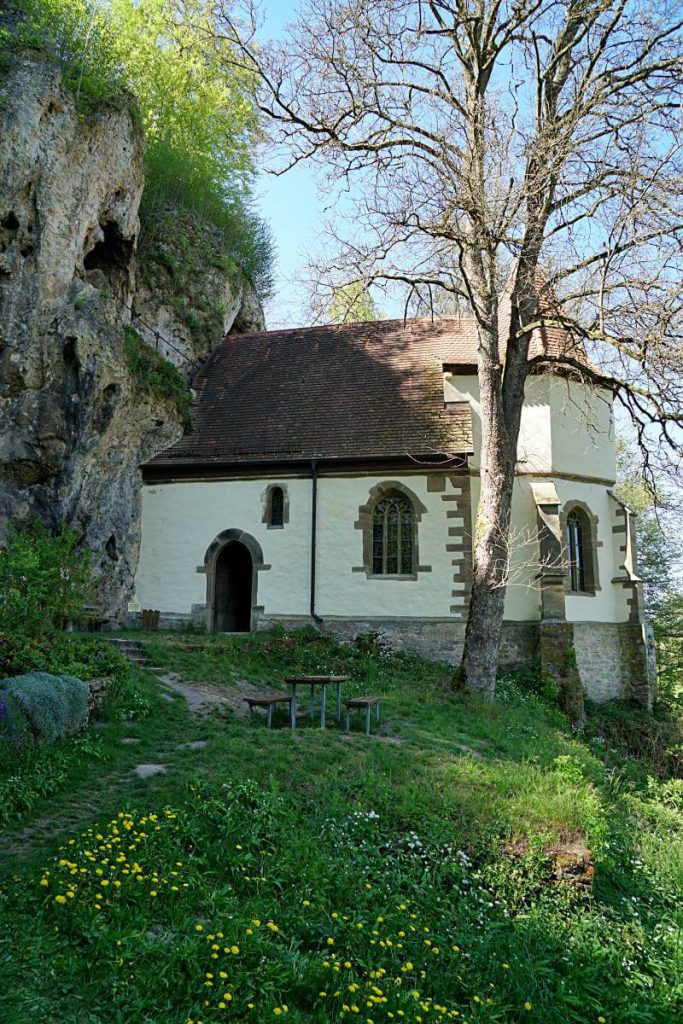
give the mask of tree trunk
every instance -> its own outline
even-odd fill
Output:
[[[504,378],[499,356],[498,333],[498,306],[495,296],[490,302],[490,316],[484,324],[479,317],[478,369],[482,434],[480,461],[480,492],[473,546],[473,579],[462,660],[453,682],[493,698],[499,659],[509,561],[509,538],[518,441],[527,369],[528,338],[519,336],[520,321],[530,322],[534,301],[531,295],[531,277],[527,266],[525,274],[520,274],[511,301],[511,317],[507,338]],[[515,294],[520,283],[530,298],[524,300],[525,312],[520,311]]]
[[[508,559],[508,543],[515,461],[510,459],[508,438],[503,418],[500,384],[500,368],[496,367],[480,377],[482,387],[481,402],[482,425],[481,484],[473,548],[473,580],[462,661],[457,680],[469,688],[493,696],[500,648]]]
[[[480,491],[473,547],[473,580],[462,661],[455,680],[458,684],[493,697],[499,656],[508,561],[508,544],[516,450],[516,435],[511,439],[505,420],[498,338],[498,304],[494,290],[483,281],[477,266],[470,273],[470,279],[479,278],[481,303],[478,319],[478,369],[482,431]]]

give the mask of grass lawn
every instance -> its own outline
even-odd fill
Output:
[[[564,1024],[670,1022],[683,1019],[683,782],[660,774],[603,739],[626,714],[595,715],[585,738],[574,737],[559,713],[517,682],[503,681],[494,704],[448,691],[448,668],[429,662],[336,644],[311,633],[275,633],[237,638],[144,634],[151,661],[216,697],[296,671],[352,674],[344,694],[381,693],[383,726],[374,738],[306,725],[291,734],[281,711],[272,730],[231,713],[219,702],[207,716],[192,715],[182,699],[142,671],[129,680],[124,700],[82,738],[7,757],[0,764],[0,1021],[4,1024],[212,1024],[223,1021],[360,1022],[422,1024],[439,1021]],[[592,888],[555,881],[552,852],[569,845],[592,851],[596,874]],[[162,764],[167,771],[142,780],[132,770],[137,764]]]

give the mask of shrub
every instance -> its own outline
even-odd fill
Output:
[[[124,330],[124,351],[130,370],[134,377],[139,390],[159,398],[169,398],[173,401],[184,424],[189,426],[192,395],[189,386],[180,372],[171,362],[164,358],[148,345],[133,328],[126,326]]]
[[[40,668],[54,675],[74,676],[83,680],[104,677],[119,679],[125,677],[129,671],[129,662],[108,640],[93,635],[89,636],[67,633],[61,633],[52,638],[48,646],[41,652],[42,660]]]
[[[20,675],[28,672],[43,671],[55,675],[69,675],[85,680],[103,677],[120,678],[126,675],[129,667],[125,657],[103,638],[94,635],[90,636],[62,632],[42,637],[38,642],[16,630],[0,636],[0,677]]]
[[[661,776],[673,776],[680,779],[683,775],[683,716],[680,708],[675,704],[668,705],[659,700],[653,714],[620,701],[612,701],[602,705],[588,704],[587,735],[600,741],[606,749],[642,762]]]
[[[19,744],[27,738],[29,731],[28,721],[22,711],[21,707],[13,695],[6,693],[0,692],[0,750],[5,743]]]
[[[36,641],[60,628],[70,619],[83,617],[88,603],[93,599],[94,584],[89,551],[78,549],[78,538],[75,532],[67,529],[53,536],[37,521],[31,528],[21,531],[10,527],[6,548],[0,551],[0,636],[6,637],[18,634],[27,640]]]
[[[45,673],[33,673],[6,679],[0,682],[0,692],[6,695],[20,707],[37,739],[52,741],[62,737],[78,733],[86,724],[88,712],[88,687],[84,682],[71,676],[55,676]]]

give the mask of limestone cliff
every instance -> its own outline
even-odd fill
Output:
[[[137,562],[140,524],[140,463],[182,434],[183,416],[174,398],[143,390],[127,356],[125,331],[131,323],[188,377],[229,328],[258,329],[263,326],[261,307],[247,283],[215,266],[201,278],[191,296],[176,294],[172,280],[156,294],[154,280],[163,270],[151,258],[142,269],[137,254],[139,228],[138,209],[144,185],[144,139],[129,104],[85,118],[78,113],[73,96],[62,87],[59,69],[47,61],[28,56],[17,60],[0,82],[0,541],[9,521],[23,524],[38,516],[51,527],[72,525],[96,555],[102,614],[114,620],[125,610]],[[194,302],[201,308],[192,320]]]

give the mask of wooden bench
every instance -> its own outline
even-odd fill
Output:
[[[281,694],[274,694],[272,695],[261,695],[243,698],[249,707],[250,718],[253,716],[253,707],[263,707],[267,709],[267,715],[266,724],[268,729],[271,729],[273,707],[278,704],[285,703],[289,705],[290,711],[290,725],[292,718],[291,712],[292,706],[292,696]]]
[[[346,731],[350,731],[350,711],[356,709],[365,709],[366,715],[366,735],[370,735],[370,715],[371,709],[374,705],[376,722],[379,723],[380,717],[380,697],[376,696],[362,696],[348,699],[344,701],[346,707],[345,726]]]

